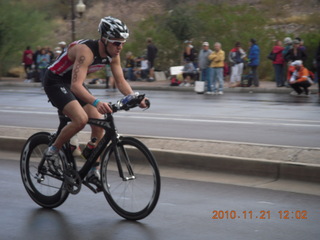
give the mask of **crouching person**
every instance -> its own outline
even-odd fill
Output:
[[[304,91],[305,95],[309,95],[310,93],[309,89],[307,89],[311,86],[312,82],[312,81],[309,76],[309,72],[307,68],[304,67],[301,60],[297,60],[292,63],[288,72],[288,81],[290,85],[294,90],[291,94],[292,95],[301,95]]]

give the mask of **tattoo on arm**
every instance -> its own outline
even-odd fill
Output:
[[[78,73],[81,66],[84,62],[85,58],[84,56],[81,56],[76,64],[75,68],[74,66],[73,75],[72,82],[76,82],[78,79]]]

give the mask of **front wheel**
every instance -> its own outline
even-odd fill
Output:
[[[22,151],[20,162],[20,168],[22,180],[26,190],[32,199],[38,204],[43,207],[48,208],[54,208],[59,206],[65,201],[69,194],[67,190],[65,189],[63,179],[59,179],[59,177],[55,176],[48,171],[49,167],[47,162],[42,160],[50,142],[50,134],[45,132],[41,132],[35,134],[28,139]],[[59,164],[64,171],[66,162],[61,160],[66,157],[61,150],[59,154],[60,158]],[[39,168],[40,162],[42,166],[40,170]]]
[[[160,176],[157,164],[152,154],[146,146],[136,139],[128,137],[124,137],[116,144],[109,146],[104,155],[101,167],[101,179],[105,196],[110,205],[117,214],[129,220],[138,220],[146,217],[152,212],[156,205],[160,194]]]

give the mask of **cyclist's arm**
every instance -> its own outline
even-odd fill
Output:
[[[115,57],[112,60],[111,64],[110,64],[113,75],[115,79],[116,85],[117,87],[123,95],[125,95],[134,94],[134,93],[131,87],[125,79],[123,73],[120,61],[120,57],[119,55]],[[142,108],[146,108],[147,106],[144,99],[141,103],[140,106]]]
[[[117,88],[119,89],[122,94],[126,96],[126,95],[133,94],[133,91],[131,87],[125,79],[124,77],[122,68],[120,62],[120,57],[119,55],[115,57],[112,60],[111,64],[110,64],[113,75],[114,76]]]
[[[86,78],[89,65],[92,63],[94,57],[92,52],[87,46],[83,45],[76,45],[69,50],[68,55],[71,61],[74,59],[74,63],[72,72],[71,85],[71,91],[80,99],[89,104],[93,104],[95,102],[96,98],[87,91],[83,85]],[[98,102],[96,106],[98,110],[101,114],[107,113],[112,111],[107,103]]]

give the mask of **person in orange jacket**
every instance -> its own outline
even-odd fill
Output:
[[[311,86],[312,81],[310,78],[308,69],[304,67],[301,60],[295,60],[291,65],[288,72],[288,81],[290,85],[294,90],[294,92],[291,92],[291,95],[300,95],[304,92],[307,95],[311,94],[308,88]]]

